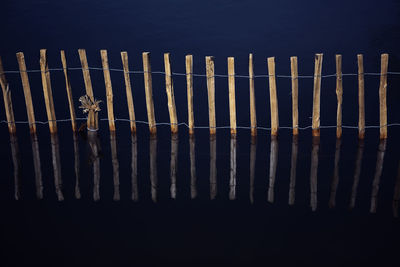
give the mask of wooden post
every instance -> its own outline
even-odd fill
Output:
[[[170,54],[168,53],[164,53],[165,74],[166,90],[168,101],[168,107],[170,119],[171,126],[171,130],[172,134],[176,134],[178,131],[178,124],[176,110],[174,92],[172,76],[171,68],[170,63]]]
[[[235,76],[234,61],[234,57],[228,57],[228,73],[229,93],[229,101],[230,117],[231,137],[235,137],[237,133],[236,113],[235,92]]]
[[[364,139],[365,129],[365,107],[364,86],[364,74],[363,61],[363,57],[362,53],[357,55],[358,67],[358,89],[359,117],[358,125],[359,135],[358,133],[359,139]]]
[[[298,63],[297,58],[298,57],[294,56],[290,58],[291,65],[292,87],[292,119],[293,135],[298,135],[299,131],[298,129],[299,125],[298,116]]]
[[[48,69],[48,64],[46,52],[46,49],[41,49],[40,52],[40,62],[41,74],[43,90],[46,109],[49,125],[51,135],[57,132],[57,128],[55,111],[53,99],[52,92],[50,77],[50,73]]]
[[[126,90],[127,102],[129,111],[130,125],[132,134],[136,134],[136,123],[134,107],[132,92],[130,79],[129,70],[128,57],[128,53],[124,51],[125,52],[121,52],[121,57],[124,71],[124,75]]]
[[[313,99],[313,105],[312,126],[312,135],[315,136],[320,136],[320,98],[321,78],[322,68],[323,54],[316,54],[315,57],[315,65],[314,78]]]
[[[144,52],[142,53],[143,65],[144,75],[144,79],[146,98],[147,113],[148,117],[149,127],[150,133],[151,135],[155,135],[157,131],[156,127],[153,98],[152,89],[152,81],[151,70],[150,57],[150,53],[148,52]]]
[[[270,98],[271,120],[271,135],[273,136],[277,136],[278,134],[279,123],[278,108],[278,104],[276,83],[275,68],[275,64],[274,57],[270,57],[269,56],[268,61],[269,84]]]
[[[90,98],[93,102],[94,101],[94,97],[92,85],[90,75],[88,63],[85,49],[78,49],[78,51],[81,63],[84,80],[85,83],[86,93]]]
[[[338,54],[338,55],[335,56],[336,64],[336,85],[337,105],[337,125],[336,134],[337,138],[341,138],[342,134],[342,101],[343,91],[342,70],[342,56]]]
[[[206,69],[207,81],[208,97],[209,119],[210,135],[215,135],[216,133],[216,127],[215,106],[215,86],[214,65],[214,57],[210,56],[206,56]]]
[[[253,55],[251,52],[249,55],[249,81],[250,101],[250,111],[251,131],[251,136],[257,136],[257,129],[256,110],[255,92],[254,79],[254,70],[253,59]]]
[[[9,132],[12,135],[16,133],[16,128],[13,109],[11,94],[11,92],[9,89],[9,85],[7,81],[5,76],[1,58],[0,56],[0,83],[2,90],[5,109],[8,126]]]
[[[192,135],[194,134],[194,120],[193,99],[193,56],[191,55],[186,55],[186,70],[187,90],[188,114],[189,134]]]
[[[25,62],[24,55],[21,51],[16,54],[18,61],[21,79],[24,92],[24,96],[26,105],[27,113],[29,124],[30,132],[31,134],[36,133],[36,127],[34,111],[33,106],[29,81]]]
[[[67,63],[65,54],[64,50],[62,50],[60,51],[61,55],[61,59],[63,67],[64,77],[65,75],[66,88],[69,105],[70,113],[72,128],[73,132],[75,132],[77,131],[76,120],[76,116],[74,107],[74,103],[73,98],[71,85],[67,67]]]
[[[380,112],[380,139],[386,139],[387,137],[387,103],[386,99],[387,95],[387,82],[388,60],[388,54],[382,54],[381,57],[381,68],[380,85],[379,90]]]
[[[107,105],[107,109],[109,126],[109,130],[112,132],[116,131],[115,130],[115,124],[113,108],[113,95],[111,79],[110,74],[108,61],[107,50],[101,50],[100,53],[101,53],[102,65],[105,83],[106,91]]]

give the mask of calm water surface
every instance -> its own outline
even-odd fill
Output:
[[[2,175],[0,186],[2,266],[37,265],[66,266],[87,265],[159,265],[169,263],[208,264],[240,264],[307,265],[398,266],[400,228],[398,219],[400,191],[399,141],[400,127],[390,127],[388,141],[380,142],[378,129],[367,129],[365,142],[358,142],[356,129],[344,129],[342,140],[336,140],[335,129],[323,129],[319,140],[312,139],[310,130],[301,131],[298,139],[292,139],[291,130],[281,130],[277,140],[272,140],[268,131],[260,131],[257,140],[252,140],[248,130],[239,130],[237,139],[231,139],[228,129],[218,130],[216,138],[211,140],[206,129],[196,130],[195,138],[190,140],[185,127],[180,127],[178,136],[171,136],[169,126],[159,126],[156,140],[149,138],[147,125],[139,124],[137,136],[131,136],[128,123],[118,121],[116,135],[109,135],[107,122],[101,121],[98,136],[73,135],[69,122],[58,123],[58,136],[50,136],[47,125],[38,125],[38,135],[30,136],[27,124],[17,124],[17,136],[10,137],[5,124],[0,125],[1,146],[0,155]],[[4,41],[0,43],[0,55],[6,70],[18,70],[15,52],[24,51],[28,69],[39,69],[39,49],[47,47],[50,68],[61,67],[59,49],[65,49],[69,67],[80,67],[77,48],[86,48],[90,67],[101,67],[100,49],[108,49],[110,68],[122,68],[119,51],[128,50],[130,70],[142,70],[141,52],[150,50],[153,71],[163,71],[163,52],[170,52],[173,72],[184,73],[184,55],[194,54],[194,73],[205,74],[204,56],[214,55],[216,74],[227,74],[226,56],[235,56],[236,74],[248,75],[248,53],[254,53],[256,74],[267,74],[266,57],[275,56],[277,74],[290,74],[290,55],[299,57],[299,75],[313,75],[314,53],[324,52],[323,74],[335,74],[335,53],[343,54],[343,73],[357,73],[356,54],[363,53],[365,72],[380,72],[380,53],[389,52],[389,71],[400,71],[399,51],[400,25],[398,0],[323,3],[319,1],[281,1],[274,3],[255,1],[144,1],[140,2],[122,1],[23,1],[2,3],[0,20]],[[347,75],[344,80],[343,124],[356,126],[358,118],[357,93],[357,77]],[[321,125],[336,125],[335,77],[323,79],[321,97]],[[365,76],[366,125],[379,125],[378,76]],[[257,124],[266,127],[270,126],[268,78],[256,78]],[[194,81],[194,109],[196,125],[208,126],[206,80],[198,76]],[[299,80],[299,118],[301,127],[311,125],[313,79]],[[291,80],[286,78],[277,78],[280,125],[291,126]],[[69,116],[63,72],[50,72],[57,118],[63,119]],[[153,74],[153,90],[157,122],[169,122],[164,75]],[[388,79],[388,123],[400,122],[400,75],[390,75]],[[238,125],[249,126],[248,78],[237,78],[236,83],[237,115]],[[229,125],[227,78],[216,78],[217,126]],[[27,120],[20,74],[7,74],[17,121]],[[123,74],[115,70],[112,74],[115,116],[128,119]],[[46,121],[40,73],[29,73],[36,120]],[[142,74],[131,74],[136,116],[137,120],[147,120]],[[184,76],[174,76],[178,121],[187,121],[186,81]],[[70,71],[71,83],[78,115],[78,97],[84,94],[84,85],[81,71]],[[91,74],[95,97],[106,100],[103,73],[93,70]],[[106,104],[99,116],[106,119]],[[4,108],[0,108],[0,118],[5,119]]]

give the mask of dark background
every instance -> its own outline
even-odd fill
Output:
[[[130,178],[131,142],[128,123],[117,123],[117,138],[120,179],[121,201],[114,203],[111,156],[107,122],[101,122],[99,133],[103,152],[101,162],[101,201],[92,202],[92,168],[89,162],[89,148],[84,138],[79,138],[82,200],[74,200],[74,155],[70,123],[58,123],[65,202],[57,202],[54,189],[50,139],[47,125],[38,125],[38,132],[45,192],[45,200],[36,200],[31,145],[27,124],[16,125],[22,166],[21,200],[14,200],[13,166],[6,123],[0,129],[2,178],[0,183],[1,201],[1,258],[4,266],[25,265],[110,265],[184,263],[212,264],[260,262],[284,265],[363,265],[398,266],[399,220],[393,217],[392,203],[399,159],[398,127],[390,127],[380,186],[377,214],[369,214],[372,183],[377,157],[379,132],[376,128],[367,130],[357,204],[353,211],[348,211],[357,147],[357,130],[345,129],[340,154],[340,176],[335,209],[328,208],[335,157],[335,129],[322,130],[319,155],[318,210],[312,213],[310,206],[310,181],[311,131],[305,130],[300,133],[295,206],[289,207],[287,203],[291,146],[291,130],[280,130],[279,153],[274,205],[267,202],[270,145],[268,132],[260,131],[258,136],[254,205],[249,202],[249,160],[250,136],[248,130],[239,130],[237,156],[237,201],[228,201],[230,152],[229,130],[218,130],[217,141],[218,197],[213,201],[209,201],[209,145],[208,130],[196,130],[196,161],[199,197],[190,201],[189,147],[186,127],[180,127],[177,200],[170,200],[170,135],[168,126],[159,126],[157,152],[158,175],[160,199],[156,205],[150,197],[148,128],[145,124],[138,127],[138,168],[139,202],[132,203]],[[335,74],[335,54],[343,55],[343,73],[357,73],[357,54],[364,54],[364,72],[380,72],[380,53],[389,53],[389,71],[400,72],[400,2],[392,0],[380,1],[91,1],[2,1],[0,7],[1,42],[0,52],[5,70],[18,70],[15,52],[24,51],[27,69],[39,69],[39,50],[47,47],[50,68],[61,68],[59,49],[65,49],[69,67],[80,67],[77,49],[86,48],[90,67],[101,67],[100,49],[108,49],[110,68],[122,68],[119,51],[128,51],[130,70],[142,70],[141,52],[150,51],[153,71],[164,71],[163,53],[170,52],[173,72],[185,73],[185,54],[194,54],[194,73],[205,74],[205,56],[214,55],[216,74],[227,74],[227,56],[235,56],[236,74],[248,75],[248,53],[254,53],[256,75],[267,74],[266,57],[275,56],[277,74],[290,75],[290,56],[299,56],[299,75],[314,75],[314,53],[324,53],[322,74]],[[358,120],[357,77],[344,77],[343,125],[356,126]],[[336,125],[335,77],[323,79],[321,98],[321,125]],[[366,109],[366,125],[379,125],[378,76],[366,76],[365,81]],[[291,126],[291,79],[277,78],[280,126]],[[256,78],[256,89],[258,126],[270,127],[268,78]],[[194,79],[195,125],[208,126],[206,83],[204,77]],[[299,117],[301,126],[311,125],[312,101],[312,79],[299,80]],[[69,118],[63,73],[55,70],[51,75],[57,119]],[[400,75],[390,75],[388,79],[388,123],[400,122]],[[237,121],[240,126],[249,126],[248,78],[236,78]],[[153,90],[157,122],[169,122],[163,74],[153,74]],[[216,78],[217,126],[229,125],[227,78]],[[128,118],[123,77],[122,72],[112,72],[115,118]],[[27,120],[22,87],[19,74],[7,74],[17,121]],[[36,120],[46,121],[40,73],[29,73]],[[137,120],[147,120],[142,74],[132,74],[131,78]],[[174,85],[179,122],[187,121],[186,86],[185,76],[175,76]],[[78,97],[84,94],[82,71],[71,71],[72,88],[78,116],[83,116],[78,109]],[[92,70],[91,75],[95,97],[105,100],[103,71]],[[104,102],[100,117],[106,118],[106,106]],[[0,118],[5,119],[4,108],[0,108]]]

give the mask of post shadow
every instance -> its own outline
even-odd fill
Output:
[[[293,135],[292,140],[291,160],[290,178],[289,189],[289,195],[288,204],[290,205],[294,205],[295,201],[295,195],[296,175],[297,164],[298,152],[298,135]]]
[[[328,203],[329,208],[334,208],[336,205],[336,196],[339,180],[339,170],[340,160],[341,142],[341,138],[336,138],[335,152],[334,167],[334,171],[331,183],[331,189],[330,194],[329,205]]]
[[[177,187],[177,180],[176,175],[177,177],[178,159],[178,141],[179,143],[178,134],[176,133],[171,133],[171,148],[170,169],[170,178],[171,182],[170,191],[171,197],[172,199],[176,199]]]
[[[14,134],[10,133],[10,142],[12,158],[13,166],[14,186],[14,196],[15,200],[19,200],[21,197],[21,161],[19,149],[18,140],[16,134]]]
[[[131,137],[131,179],[132,195],[131,197],[134,202],[138,201],[139,197],[138,189],[137,172],[137,139],[136,134],[132,134]]]
[[[364,140],[362,139],[358,139],[358,145],[356,157],[354,173],[353,180],[352,190],[350,200],[349,208],[350,210],[354,209],[356,201],[358,184],[359,184],[363,156],[364,146]]]
[[[229,189],[230,187],[229,194],[229,199],[231,200],[235,200],[236,198],[236,186],[237,182],[236,177],[237,172],[236,163],[237,163],[236,158],[237,140],[236,138],[231,136],[230,145],[230,176]]]
[[[87,138],[90,149],[90,162],[92,163],[93,167],[93,200],[95,201],[99,201],[100,199],[100,167],[101,147],[99,137],[97,132],[95,131],[88,131],[87,134]]]
[[[217,175],[216,156],[216,135],[210,135],[210,198],[211,200],[215,199],[215,198],[217,194]]]
[[[189,138],[190,154],[190,171],[191,179],[190,183],[191,189],[191,199],[195,199],[197,196],[197,181],[196,170],[195,151],[195,140],[194,133],[192,136],[191,134]]]
[[[113,200],[115,201],[119,201],[120,199],[120,190],[119,171],[119,165],[117,152],[116,135],[115,131],[110,131],[110,137],[111,153],[113,172],[113,177],[114,191]]]
[[[39,200],[43,199],[43,181],[42,177],[41,164],[39,148],[39,144],[38,140],[37,135],[36,133],[31,133],[31,139],[32,151],[34,167],[35,179],[36,195]]]
[[[150,172],[151,192],[151,197],[153,202],[156,203],[157,201],[158,178],[157,175],[157,136],[150,136],[150,146],[149,150],[150,164]]]
[[[383,168],[384,158],[386,147],[386,139],[381,139],[378,147],[377,156],[376,167],[374,177],[372,184],[371,202],[370,213],[376,213],[377,207],[377,203],[379,190],[380,182],[381,177]]]
[[[52,158],[53,167],[54,179],[55,188],[58,201],[63,201],[64,199],[63,192],[63,188],[61,172],[61,164],[59,146],[59,142],[58,135],[54,133],[50,135],[51,137]]]
[[[318,165],[319,148],[320,144],[320,137],[318,136],[313,136],[312,141],[311,163],[310,174],[310,204],[312,211],[316,211],[317,207],[317,189],[318,191],[317,185]]]
[[[269,175],[269,179],[268,198],[268,202],[273,203],[274,201],[274,189],[276,177],[276,173],[278,158],[278,140],[276,136],[271,136],[270,158]]]
[[[255,170],[256,156],[257,144],[257,140],[255,136],[253,136],[251,137],[250,148],[250,188],[249,193],[250,203],[254,204],[254,190]]]

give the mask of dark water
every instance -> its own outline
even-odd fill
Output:
[[[157,139],[149,139],[147,125],[138,125],[138,135],[132,138],[127,122],[118,122],[116,136],[109,135],[107,123],[102,120],[98,137],[73,136],[69,122],[58,123],[58,136],[50,136],[47,125],[38,125],[38,136],[30,136],[27,124],[17,124],[17,137],[10,137],[5,123],[0,126],[2,179],[0,183],[1,229],[1,260],[4,266],[35,265],[147,265],[173,263],[208,264],[228,264],[263,263],[277,265],[309,265],[398,266],[399,233],[398,204],[400,193],[398,139],[400,127],[390,127],[388,141],[380,142],[378,129],[367,129],[365,142],[357,141],[357,129],[345,129],[342,140],[336,140],[335,129],[322,129],[320,140],[312,140],[310,129],[301,131],[298,140],[293,140],[290,130],[280,130],[278,140],[271,140],[268,131],[260,131],[256,141],[252,140],[248,130],[239,130],[237,140],[231,140],[228,129],[217,131],[216,139],[210,140],[207,129],[196,130],[195,139],[189,139],[186,128],[179,127],[179,137],[171,137],[168,125],[158,127]],[[216,74],[227,74],[226,56],[235,56],[236,73],[246,75],[248,71],[248,53],[254,53],[256,74],[267,74],[266,57],[275,56],[277,74],[290,74],[289,56],[299,57],[299,75],[313,75],[314,53],[324,52],[323,74],[335,74],[334,54],[343,54],[343,73],[357,73],[356,55],[363,52],[365,72],[380,72],[380,53],[389,52],[389,71],[400,71],[399,50],[400,27],[399,2],[393,1],[319,2],[203,1],[189,3],[182,1],[68,1],[6,1],[1,4],[2,39],[0,53],[6,70],[17,70],[15,52],[24,51],[28,69],[39,69],[39,49],[47,47],[50,68],[61,67],[59,50],[65,48],[69,67],[80,67],[77,48],[86,48],[90,67],[101,67],[100,49],[108,49],[110,68],[122,68],[119,51],[128,50],[131,70],[142,70],[141,52],[150,50],[153,71],[163,71],[163,52],[171,52],[173,72],[184,72],[184,55],[194,54],[194,73],[205,74],[205,55],[215,55]],[[344,81],[343,124],[356,126],[358,118],[357,93],[357,77],[345,76]],[[336,125],[335,77],[322,80],[321,107],[321,125]],[[366,125],[379,125],[378,76],[365,76]],[[196,125],[208,126],[206,80],[199,77],[194,79],[194,109]],[[257,121],[260,126],[270,127],[268,79],[259,77],[256,81]],[[277,78],[280,125],[291,126],[291,79]],[[301,127],[311,125],[312,79],[299,80],[299,118]],[[57,119],[69,117],[63,73],[56,70],[51,75]],[[157,122],[169,122],[163,75],[153,74],[153,90]],[[248,79],[238,78],[236,82],[237,115],[238,125],[249,126]],[[227,78],[216,78],[217,126],[229,125]],[[27,120],[20,74],[6,74],[12,93],[16,121]],[[388,76],[388,123],[400,122],[399,92],[400,76]],[[115,117],[128,118],[122,72],[112,72]],[[131,74],[136,116],[137,120],[147,120],[142,74]],[[40,74],[29,73],[36,120],[46,121]],[[174,81],[178,121],[187,121],[186,90],[185,76],[175,76]],[[76,110],[78,97],[84,94],[84,85],[81,71],[70,71]],[[95,97],[105,100],[103,72],[92,70],[91,74]],[[106,119],[106,105],[99,116]],[[0,118],[5,119],[4,108],[0,108]]]

